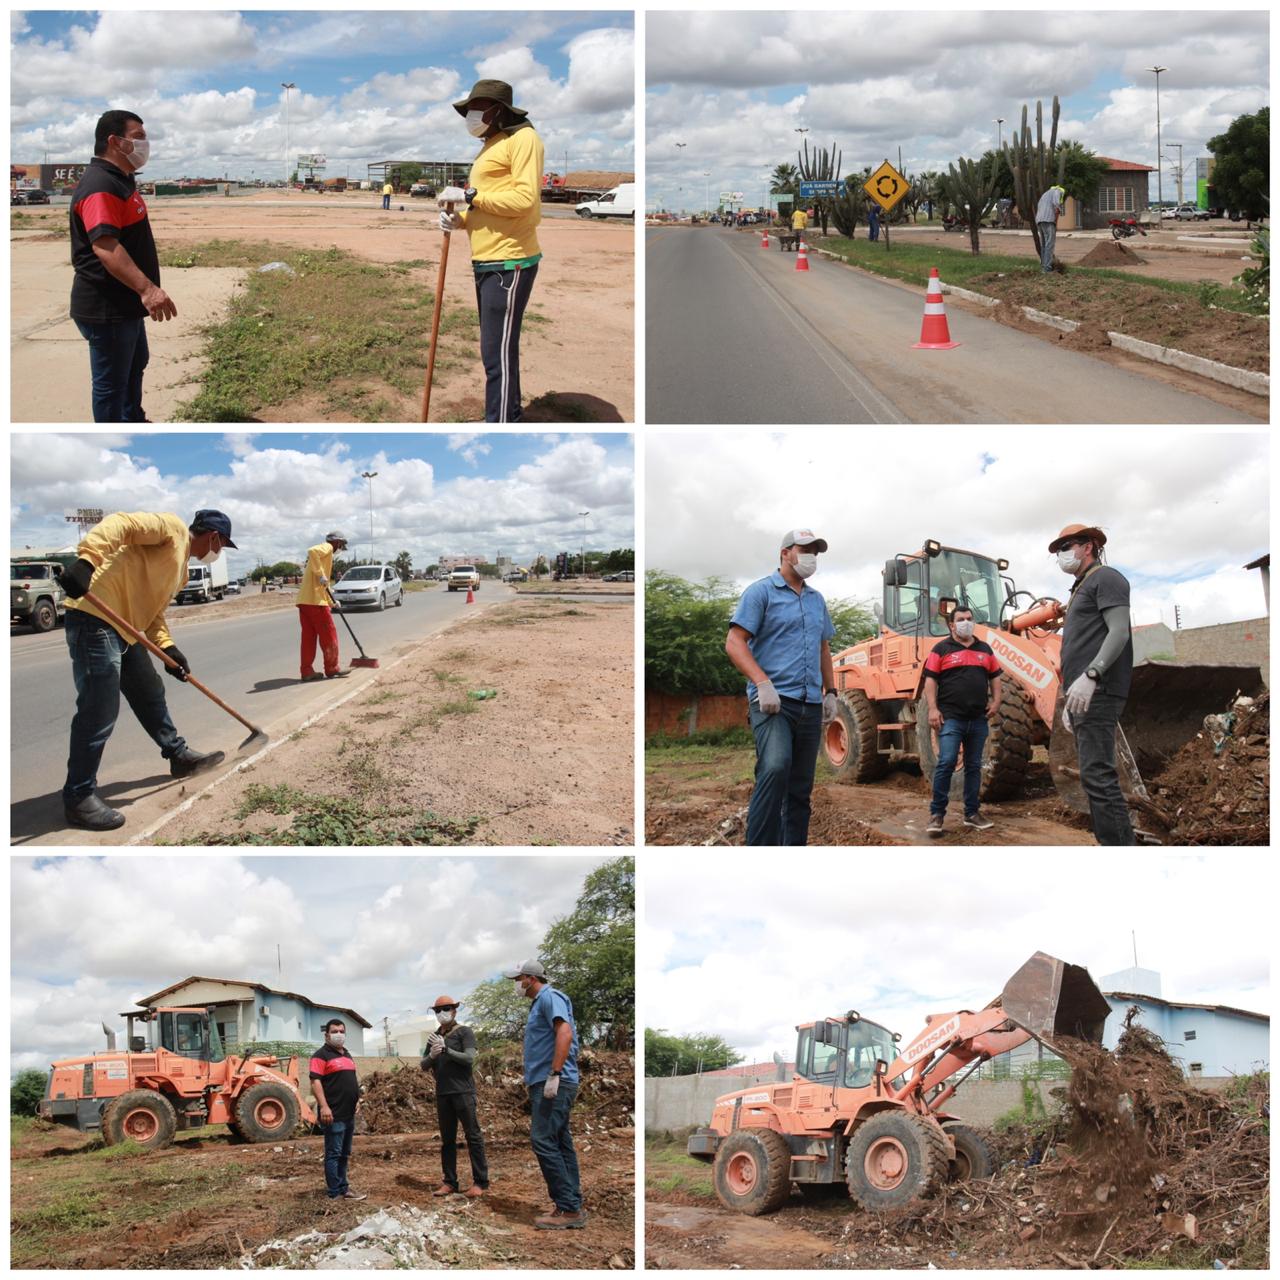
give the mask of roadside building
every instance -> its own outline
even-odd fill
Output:
[[[140,1007],[175,1006],[210,1008],[224,1046],[229,1049],[263,1041],[322,1041],[324,1023],[335,1016],[346,1022],[346,1045],[353,1057],[364,1054],[364,1033],[372,1024],[352,1009],[334,1004],[319,1003],[301,994],[279,990],[254,981],[192,976],[137,1001]]]
[[[1137,217],[1141,222],[1149,208],[1148,175],[1154,171],[1153,167],[1129,161],[1099,156],[1109,167],[1091,200],[1080,204],[1077,225],[1084,229],[1105,229],[1113,218]]]
[[[1269,553],[1243,566],[1247,570],[1259,569],[1260,573],[1266,611],[1269,617]]]
[[[1173,661],[1175,652],[1175,632],[1162,622],[1151,624],[1145,624],[1133,627],[1131,632],[1133,645],[1133,660],[1135,664],[1152,659],[1167,661]]]
[[[440,189],[449,186],[466,187],[472,162],[468,160],[385,160],[368,164],[368,180],[372,189],[380,191],[385,183],[390,182],[397,194],[407,193],[411,185],[417,183]]]
[[[446,575],[459,566],[474,566],[478,569],[482,565],[488,563],[487,557],[480,555],[465,555],[461,556],[441,556],[438,561],[441,571]]]

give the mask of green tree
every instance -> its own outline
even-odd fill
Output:
[[[531,569],[531,574],[535,579],[539,579],[547,574],[548,570],[548,564],[546,555],[538,555],[534,564]]]
[[[495,579],[499,577],[497,563],[483,563],[476,566],[480,577]]]
[[[400,190],[406,190],[411,186],[419,181],[424,170],[424,166],[419,163],[411,162],[400,165],[398,171]]]
[[[17,1074],[11,1084],[11,1116],[34,1116],[37,1112],[37,1104],[44,1096],[46,1085],[46,1073],[37,1069],[25,1069]]]
[[[832,598],[827,600],[827,607],[836,633],[830,642],[830,648],[833,655],[875,635],[879,628],[868,607],[864,604],[839,598]]]
[[[1255,114],[1238,116],[1230,125],[1225,133],[1210,139],[1207,145],[1216,158],[1212,178],[1216,202],[1227,209],[1241,213],[1250,221],[1261,220],[1269,209],[1269,107],[1264,107]]]
[[[282,561],[270,566],[269,573],[271,577],[286,577],[299,576],[303,571],[302,566],[294,562]]]
[[[770,178],[770,193],[776,195],[790,195],[794,197],[798,195],[800,176],[797,166],[789,163],[783,163],[776,166]]]
[[[437,575],[439,571],[439,567],[438,563],[432,563],[425,568],[424,573],[426,577],[431,578]]]
[[[650,1077],[693,1074],[697,1072],[718,1070],[742,1062],[742,1055],[722,1038],[709,1034],[674,1035],[662,1029],[645,1028],[645,1076]]]
[[[399,576],[403,580],[410,580],[413,571],[411,554],[408,550],[401,551],[393,562],[393,564]]]
[[[630,548],[621,548],[609,551],[603,560],[600,567],[606,572],[615,572],[625,569],[634,570],[634,550]]]
[[[544,937],[540,953],[552,983],[571,997],[580,1040],[626,1048],[633,1040],[635,992],[634,963],[635,905],[635,857],[625,856],[604,863],[587,875],[573,912],[555,922]]]
[[[499,977],[478,984],[466,999],[463,1021],[474,1029],[479,1047],[486,1047],[499,1042],[521,1040],[528,1016],[530,1002],[520,995],[514,981]]]

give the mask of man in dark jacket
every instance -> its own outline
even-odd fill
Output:
[[[461,1121],[471,1164],[472,1184],[464,1194],[470,1198],[479,1198],[488,1189],[489,1179],[482,1132],[478,1123],[473,1068],[476,1055],[476,1044],[473,1030],[456,1022],[458,1002],[447,995],[437,997],[433,1009],[439,1024],[437,1032],[431,1036],[421,1062],[422,1069],[434,1072],[436,1081],[436,1098],[442,1145],[441,1153],[443,1181],[433,1194],[441,1198],[459,1192],[457,1169],[457,1127]]]

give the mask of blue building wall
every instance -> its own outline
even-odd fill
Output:
[[[314,1042],[317,1046],[323,1043],[323,1028],[325,1023],[335,1017],[344,1021],[346,1028],[345,1046],[353,1055],[360,1056],[364,1053],[364,1028],[348,1014],[340,1010],[311,1005],[279,994],[259,991],[255,1011],[256,1035],[259,1040],[289,1040]],[[264,1017],[259,1010],[265,1005],[271,1013]]]
[[[1129,1008],[1136,1004],[1140,1009],[1140,1024],[1159,1035],[1172,1055],[1188,1075],[1223,1076],[1243,1074],[1269,1067],[1269,1020],[1245,1017],[1223,1009],[1202,1009],[1166,1005],[1140,997],[1120,998],[1108,995],[1107,999],[1113,1011],[1105,1023],[1104,1046],[1114,1049],[1123,1030],[1123,1020]]]

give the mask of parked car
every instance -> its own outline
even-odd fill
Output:
[[[403,586],[394,565],[359,565],[349,570],[333,587],[333,594],[344,609],[373,608],[384,610],[388,605],[403,606]]]
[[[447,580],[447,590],[451,592],[458,590],[467,590],[478,591],[480,587],[480,576],[478,570],[472,565],[456,566],[450,573]]]
[[[26,201],[27,205],[42,204],[51,204],[49,193],[41,189],[30,189],[25,192]]]
[[[26,204],[26,192],[18,188],[11,188],[11,206],[18,206]]]
[[[1174,209],[1173,216],[1178,220],[1208,220],[1210,216],[1208,209],[1200,209],[1195,204],[1185,203]]]
[[[602,580],[606,582],[634,582],[634,570],[622,570],[611,574],[605,575]]]

